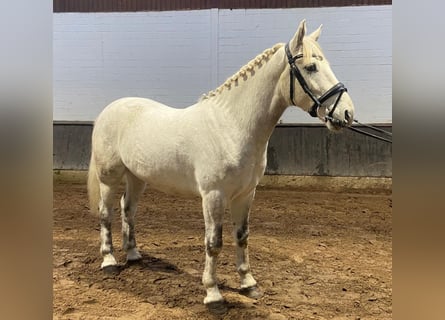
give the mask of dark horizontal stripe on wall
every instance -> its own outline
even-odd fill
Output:
[[[216,8],[225,9],[250,9],[273,8],[291,8],[314,7],[329,7],[352,6],[385,5],[392,5],[392,1],[388,0],[290,0],[172,0],[168,1],[164,0],[53,0],[53,12],[121,12],[144,11],[166,11],[189,10],[196,10]]]
[[[381,141],[350,131],[343,131],[339,133],[332,133],[322,124],[288,124],[286,125],[277,125],[268,144],[266,173],[274,175],[329,176],[364,177],[392,177],[392,144]],[[91,151],[91,138],[93,127],[93,122],[84,122],[54,121],[53,126],[53,170],[88,170]],[[375,125],[387,131],[392,132],[392,124]],[[367,130],[365,127],[357,126],[363,130]]]

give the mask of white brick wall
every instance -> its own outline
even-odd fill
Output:
[[[170,105],[182,108],[194,103],[201,94],[216,87],[258,53],[278,42],[286,42],[293,35],[300,20],[306,18],[310,32],[323,23],[324,27],[320,42],[338,78],[347,86],[356,106],[357,116],[362,122],[392,122],[392,6],[365,6],[364,7],[242,10],[213,10],[165,12],[110,13],[64,13],[54,14],[54,120],[93,120],[106,104],[121,96],[136,96],[149,97]],[[300,123],[317,122],[299,109],[289,108],[283,116],[283,121]]]

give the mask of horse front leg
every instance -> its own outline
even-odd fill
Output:
[[[213,191],[203,195],[202,200],[205,225],[205,247],[206,253],[205,266],[202,279],[202,282],[206,290],[206,295],[204,302],[212,312],[221,313],[225,312],[224,300],[218,288],[217,283],[216,271],[217,263],[217,258],[222,248],[223,243],[222,238],[223,219],[225,208],[225,200],[221,192]]]
[[[241,282],[240,289],[240,293],[249,297],[256,299],[260,298],[262,294],[258,288],[257,283],[252,274],[250,266],[248,248],[249,226],[249,218],[250,208],[254,198],[255,190],[253,190],[246,195],[241,196],[233,200],[231,204],[231,213],[234,229],[234,236],[236,244],[236,264],[237,272],[239,273]]]

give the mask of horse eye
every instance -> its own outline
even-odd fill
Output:
[[[315,63],[311,63],[313,64],[310,64],[304,67],[306,71],[311,72],[309,73],[314,72],[318,71],[317,70],[317,67]]]

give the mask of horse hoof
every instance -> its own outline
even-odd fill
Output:
[[[211,314],[217,315],[221,315],[225,314],[228,310],[227,306],[225,301],[215,301],[213,302],[207,303],[206,306],[208,310]]]
[[[256,285],[251,287],[241,289],[239,293],[250,298],[255,299],[260,299],[263,295],[263,293]]]
[[[103,272],[108,275],[118,275],[120,272],[120,268],[116,265],[110,265],[102,268]]]

